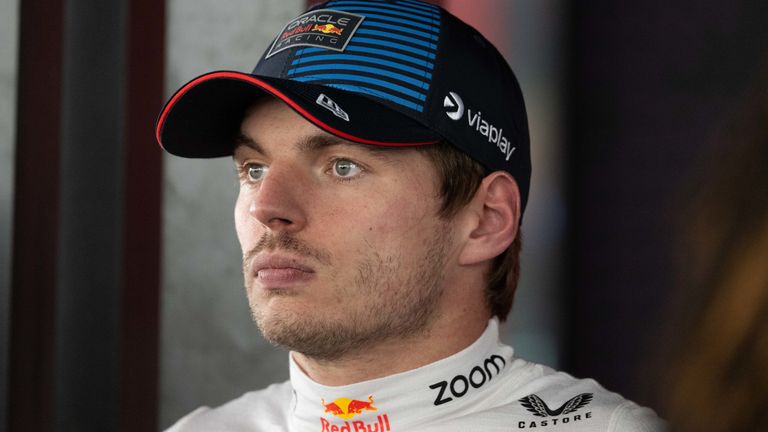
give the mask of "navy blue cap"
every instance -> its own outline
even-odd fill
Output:
[[[161,146],[170,153],[184,157],[203,158],[231,155],[245,110],[266,93],[277,97],[319,128],[349,141],[370,145],[409,146],[434,144],[444,139],[492,171],[508,171],[516,180],[520,189],[522,210],[527,203],[531,171],[528,123],[521,89],[510,67],[495,47],[473,28],[438,6],[414,0],[332,0],[316,6],[286,24],[265,51],[252,73],[217,71],[197,77],[178,90],[165,105],[157,121],[156,136]]]

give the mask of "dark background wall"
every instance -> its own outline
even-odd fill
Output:
[[[657,1],[635,2],[592,1],[575,3],[571,9],[569,99],[570,136],[566,145],[570,162],[568,187],[571,212],[570,273],[565,287],[570,318],[567,331],[565,368],[578,376],[594,376],[607,387],[649,404],[662,384],[654,379],[657,360],[674,341],[664,339],[680,310],[669,311],[667,305],[676,292],[678,235],[687,215],[681,213],[692,181],[701,174],[698,167],[716,147],[727,144],[715,141],[716,130],[756,93],[768,90],[754,87],[768,59],[768,3],[760,1],[689,1],[675,2]]]
[[[26,0],[19,3],[18,67],[15,140],[12,245],[0,244],[11,252],[11,285],[1,298],[11,300],[1,308],[10,328],[0,327],[10,343],[2,345],[4,379],[0,431],[122,431],[153,430],[157,423],[157,366],[161,158],[152,138],[152,124],[162,97],[164,4],[146,0],[89,2],[81,0]]]

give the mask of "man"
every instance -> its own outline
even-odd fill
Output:
[[[518,278],[519,229],[529,190],[530,162],[527,121],[521,91],[511,70],[493,46],[476,31],[438,7],[412,0],[382,1],[334,0],[315,7],[285,25],[251,74],[217,71],[197,78],[178,90],[160,114],[156,138],[168,152],[187,157],[233,156],[241,186],[235,209],[236,230],[242,249],[246,292],[255,322],[268,340],[290,350],[290,381],[251,393],[215,409],[201,408],[180,420],[171,431],[505,431],[532,428],[568,431],[658,430],[661,423],[654,413],[610,393],[591,380],[581,380],[514,357],[512,348],[498,342],[498,323],[508,315]]]

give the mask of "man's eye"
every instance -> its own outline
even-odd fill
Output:
[[[360,174],[362,170],[357,163],[344,159],[340,159],[333,162],[333,172],[337,177],[347,178],[354,177]]]
[[[247,181],[253,182],[261,180],[266,174],[268,170],[267,166],[256,164],[247,164],[246,169]]]

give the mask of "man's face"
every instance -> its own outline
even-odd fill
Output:
[[[260,329],[269,341],[318,359],[332,359],[383,341],[417,335],[427,330],[439,311],[445,280],[451,280],[445,265],[456,258],[451,222],[437,217],[440,204],[438,181],[434,168],[422,153],[408,148],[384,149],[350,143],[325,133],[301,117],[280,101],[269,99],[259,103],[248,112],[241,126],[242,142],[233,155],[240,178],[240,191],[235,209],[236,228],[243,252],[245,285],[252,313]]]

